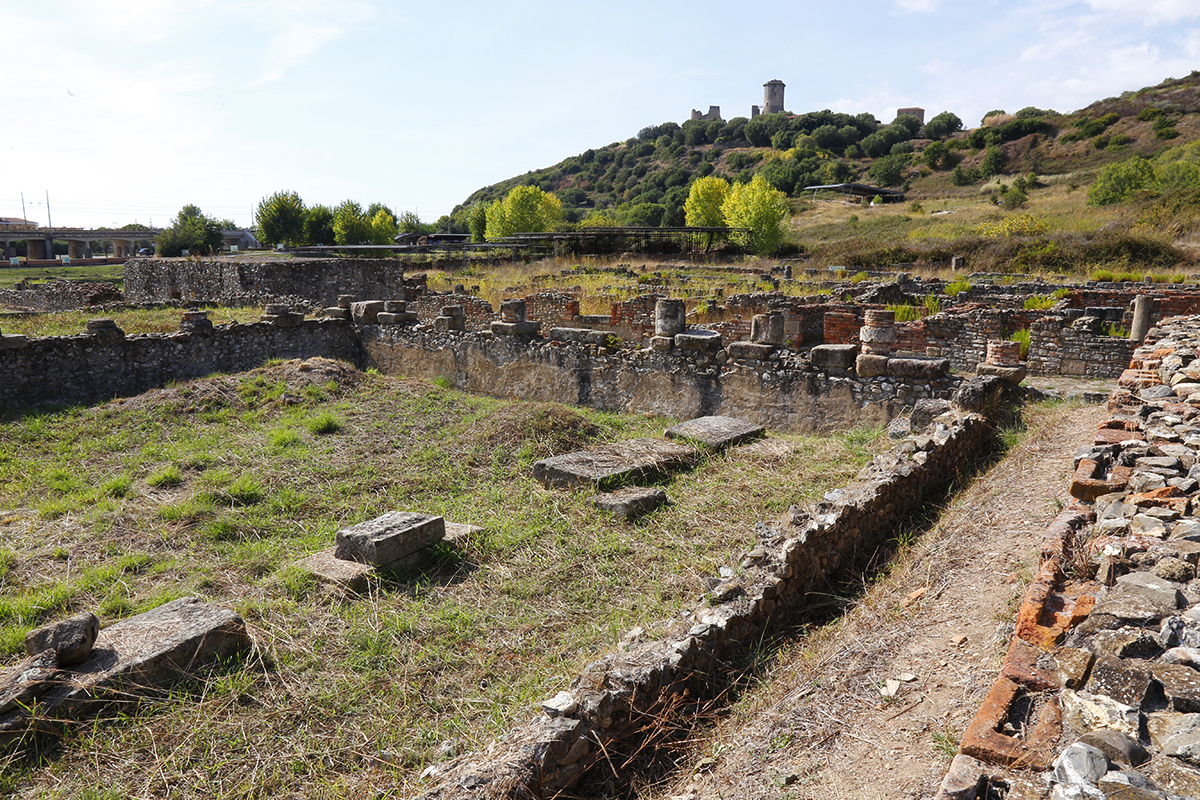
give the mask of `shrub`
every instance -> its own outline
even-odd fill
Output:
[[[1042,295],[1038,294],[1027,298],[1024,303],[1024,308],[1028,310],[1046,310],[1051,308],[1058,302],[1052,295]]]
[[[1116,278],[1115,273],[1109,270],[1098,270],[1092,273],[1091,278],[1093,280],[1101,282],[1113,282]]]
[[[963,186],[970,185],[977,182],[981,178],[980,171],[976,168],[970,168],[964,169],[961,164],[955,167],[951,174],[951,181],[954,186]]]
[[[988,147],[979,169],[982,176],[989,177],[1000,174],[1003,170],[1006,163],[1007,159],[1003,151],[1000,147],[994,145]]]
[[[1137,118],[1140,121],[1150,121],[1155,120],[1163,116],[1164,112],[1160,109],[1153,106],[1144,108],[1138,113]]]
[[[1135,156],[1125,161],[1112,163],[1104,167],[1088,191],[1088,204],[1097,206],[1113,204],[1122,201],[1136,192],[1149,187],[1154,177],[1153,169],[1150,162],[1140,156]]]
[[[965,278],[960,278],[945,286],[944,291],[947,295],[954,296],[961,292],[967,292],[972,288],[972,284]]]
[[[1010,341],[1016,341],[1020,343],[1021,353],[1021,360],[1027,359],[1030,347],[1031,339],[1030,329],[1026,328],[1014,332],[1009,338]]]
[[[887,309],[894,312],[896,322],[909,322],[919,320],[922,316],[918,307],[910,304],[888,304]]]
[[[1046,230],[1046,226],[1043,221],[1027,213],[1008,215],[998,223],[984,223],[979,226],[979,233],[986,237],[1017,236],[1033,236],[1043,234]]]
[[[1129,334],[1128,328],[1116,322],[1111,322],[1106,326],[1105,335],[1118,338],[1128,338]]]
[[[850,278],[850,281],[855,284],[863,282],[869,279],[869,274],[865,271],[860,271]]]

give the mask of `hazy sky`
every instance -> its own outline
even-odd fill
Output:
[[[950,109],[973,127],[987,110],[1035,106],[1065,111],[1200,68],[1200,0],[840,0],[833,2],[618,0],[585,3],[541,0],[406,2],[371,0],[223,2],[219,0],[0,0],[0,52],[4,105],[0,134],[0,216],[25,216],[46,225],[46,192],[55,227],[166,223],[184,203],[196,203],[208,214],[249,225],[258,200],[280,189],[296,190],[307,203],[382,202],[432,222],[480,187],[631,136],[646,125],[689,119],[690,110],[719,105],[725,118],[748,115],[769,79],[785,81],[787,110],[866,111],[889,123],[897,107],[917,105],[931,115]]]

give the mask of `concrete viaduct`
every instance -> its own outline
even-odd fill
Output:
[[[134,242],[140,240],[156,241],[161,229],[133,230],[60,229],[38,228],[23,228],[0,226],[0,238],[5,258],[15,255],[11,247],[14,242],[27,241],[29,260],[40,260],[53,259],[52,241],[68,241],[70,259],[90,258],[90,243],[107,239],[113,243],[115,256],[125,258],[134,256]]]
[[[16,256],[12,246],[13,242],[26,241],[28,246],[27,259],[32,260],[50,260],[54,258],[52,244],[55,240],[68,242],[69,250],[68,254],[72,260],[90,258],[90,243],[103,240],[112,241],[114,248],[114,258],[129,258],[135,255],[135,241],[156,241],[162,229],[127,230],[77,229],[60,228],[56,229],[7,226],[0,223],[0,250],[5,259]],[[243,250],[259,246],[257,241],[249,231],[242,229],[223,229],[225,249],[235,246]]]

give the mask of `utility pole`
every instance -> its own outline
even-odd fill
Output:
[[[52,232],[52,224],[50,208],[50,203],[49,199],[48,190],[46,190],[47,213],[48,221],[48,226]]]
[[[23,221],[27,227],[28,221],[26,215],[25,204],[23,194],[23,190],[21,193],[22,209]]]

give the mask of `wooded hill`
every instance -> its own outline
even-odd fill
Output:
[[[465,231],[465,214],[470,205],[496,200],[518,185],[534,185],[561,198],[566,224],[602,221],[614,224],[675,226],[684,224],[683,206],[693,180],[710,174],[745,183],[758,173],[794,200],[793,249],[815,251],[804,235],[807,204],[801,199],[805,186],[853,181],[904,190],[909,204],[919,207],[940,200],[986,200],[995,210],[1027,208],[1045,187],[1058,187],[1066,193],[1089,186],[1104,165],[1138,156],[1150,158],[1200,139],[1200,72],[1099,101],[1072,113],[1028,107],[1011,114],[998,110],[989,113],[978,127],[963,131],[963,122],[951,110],[937,114],[923,125],[910,116],[886,124],[867,113],[852,115],[823,111],[763,115],[750,120],[668,122],[644,128],[633,138],[587,151],[556,164],[479,189],[441,223]],[[1181,254],[1149,254],[1151,264],[1180,261]],[[1076,192],[1067,205],[1083,207],[1087,193]],[[1134,263],[1144,258],[1136,253],[1115,256]]]

